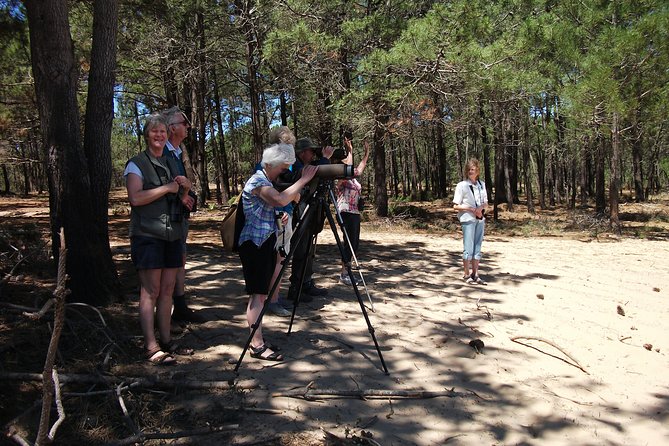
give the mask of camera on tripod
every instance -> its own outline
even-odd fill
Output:
[[[309,188],[313,190],[313,185],[316,184],[322,180],[349,179],[355,177],[355,171],[353,165],[339,164],[324,164],[318,166],[318,169],[313,179],[309,185]],[[288,188],[300,178],[301,172],[295,173],[291,171],[286,171],[279,175],[273,186],[278,190],[282,191]]]

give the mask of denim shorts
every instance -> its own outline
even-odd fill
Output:
[[[147,269],[180,268],[183,264],[183,242],[181,239],[173,241],[167,241],[151,237],[143,236],[133,236],[131,239],[131,256],[133,263],[138,270]]]

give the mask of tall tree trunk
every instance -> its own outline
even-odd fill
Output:
[[[394,138],[389,138],[390,148],[391,175],[391,179],[393,187],[393,195],[397,198],[399,195],[399,180],[400,176],[398,167],[397,156],[397,152],[394,146]]]
[[[597,135],[597,145],[598,155],[595,160],[596,164],[595,171],[596,180],[595,203],[595,210],[597,214],[602,215],[605,213],[606,207],[606,196],[605,189],[606,191],[605,178],[605,163],[607,150],[606,145],[606,139],[598,131]]]
[[[639,112],[638,108],[635,112],[635,120],[633,128],[632,153],[633,174],[633,178],[635,194],[635,202],[645,202],[643,169],[643,139],[642,124],[640,123],[638,117]]]
[[[66,0],[56,0],[48,2],[29,0],[25,2],[30,28],[30,43],[32,64],[44,149],[48,156],[48,166],[52,252],[57,262],[60,246],[59,228],[64,228],[69,253],[67,267],[73,299],[97,305],[106,304],[112,297],[110,279],[115,277],[115,272],[109,271],[110,258],[100,253],[109,253],[108,246],[100,246],[103,242],[97,227],[99,219],[94,210],[95,206],[89,172],[89,163],[83,148],[79,126],[79,112],[76,94],[77,90],[77,71],[68,20],[68,6]],[[101,50],[94,54],[112,56],[107,50]],[[105,88],[101,85],[91,85],[91,89]],[[94,9],[95,13],[106,10],[102,7]],[[101,60],[93,63],[105,63]]]
[[[580,191],[579,198],[580,206],[584,207],[587,205],[587,201],[590,189],[589,184],[590,169],[589,166],[589,156],[591,149],[591,141],[588,136],[584,136],[582,140],[582,147],[580,159],[580,170],[579,185]]]
[[[259,75],[259,68],[262,57],[261,52],[262,42],[260,41],[261,37],[257,31],[251,9],[255,9],[254,3],[244,1],[236,0],[235,5],[238,10],[239,18],[238,22],[241,24],[241,31],[245,39],[245,57],[247,82],[250,104],[252,139],[253,150],[255,155],[254,160],[255,164],[262,159],[263,143],[263,133],[261,115],[260,99],[261,93],[258,81]]]
[[[219,96],[218,77],[214,67],[212,71],[215,116],[217,127],[217,132],[220,139],[219,161],[217,163],[217,175],[222,183],[222,201],[227,203],[230,197],[230,179],[228,167],[228,159],[225,141],[225,133],[223,127],[223,120],[220,95]]]
[[[619,114],[614,111],[612,122],[612,148],[610,164],[609,196],[610,218],[610,224],[611,228],[620,233],[619,208],[620,174],[621,148]]]
[[[374,172],[375,184],[375,202],[377,217],[388,217],[388,197],[386,183],[386,162],[385,158],[386,152],[384,148],[387,133],[386,128],[389,118],[382,104],[377,103],[376,108],[373,141]]]
[[[524,134],[522,144],[523,168],[525,174],[524,178],[527,210],[531,214],[535,214],[534,200],[532,184],[531,152],[530,151],[530,136],[529,132],[530,124],[530,116],[528,112],[523,122],[523,130]]]
[[[414,200],[418,199],[419,195],[418,176],[418,159],[415,144],[413,128],[413,124],[411,122],[409,125],[409,153],[411,169],[411,199]]]
[[[134,111],[134,118],[136,131],[137,141],[137,153],[141,153],[143,149],[142,145],[142,141],[143,137],[142,138],[143,131],[140,120],[138,105],[138,101],[133,99]]]
[[[280,93],[280,113],[282,126],[287,126],[288,124],[287,102],[286,97],[286,92],[282,90]]]
[[[197,79],[195,85],[195,93],[194,97],[196,118],[195,122],[198,132],[197,152],[195,169],[198,171],[199,191],[198,197],[200,209],[204,207],[206,200],[210,199],[210,195],[207,166],[208,162],[206,154],[206,130],[207,122],[206,117],[207,75],[205,55],[206,47],[206,43],[203,12],[199,11],[196,14],[196,22],[197,38],[199,50],[197,59],[198,63],[197,74]]]
[[[437,178],[437,197],[442,198],[446,196],[448,187],[446,157],[446,149],[444,144],[442,120],[441,120],[435,124],[436,151],[437,155],[437,165],[438,169]]]
[[[483,146],[484,166],[486,190],[489,200],[496,200],[493,196],[492,192],[493,182],[493,177],[490,168],[490,155],[491,145],[487,134],[486,119],[482,100],[479,98],[479,116],[481,120],[481,126],[480,130],[481,134],[481,141]],[[460,178],[463,174],[464,165],[461,165],[458,174]],[[494,194],[498,194],[496,190]]]
[[[4,162],[1,166],[1,168],[3,175],[4,191],[5,195],[10,193],[10,184],[8,171],[7,166]]]
[[[95,0],[94,7],[93,35],[85,121],[84,150],[88,163],[89,172],[93,173],[90,178],[93,212],[92,221],[89,230],[93,242],[87,246],[91,256],[99,260],[94,273],[97,277],[88,279],[96,283],[96,287],[102,295],[117,296],[120,291],[120,286],[109,243],[108,221],[109,195],[112,171],[111,148],[111,136],[114,111],[114,93],[116,62],[116,41],[118,22],[118,0]],[[77,241],[71,239],[67,239],[71,251]],[[75,261],[70,255],[68,263]]]

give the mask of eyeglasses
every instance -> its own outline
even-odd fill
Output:
[[[176,122],[174,122],[170,125],[176,125],[183,124],[187,127],[190,127],[191,125],[190,121],[184,116],[182,115],[184,119],[182,121]]]

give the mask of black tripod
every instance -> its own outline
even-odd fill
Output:
[[[344,247],[337,231],[335,221],[330,208],[330,204],[334,204],[338,222],[347,243],[351,247],[348,235],[343,226],[343,220],[337,208],[335,196],[333,190],[333,180],[320,179],[316,188],[306,201],[307,205],[296,223],[294,232],[291,238],[291,246],[296,247],[307,232],[310,222],[320,216],[316,215],[318,209],[324,209],[326,217],[331,228],[342,259],[350,279],[363,315],[383,368],[385,374],[389,374],[372,326],[352,271],[350,261],[344,263],[345,255]],[[288,264],[296,249],[291,249],[283,261],[281,270],[271,287],[260,313],[255,322],[251,327],[252,329],[234,370],[237,373],[243,359],[260,324],[270,302],[269,296],[273,295],[281,280]],[[292,327],[302,291],[300,285],[295,300],[287,335],[291,333]],[[302,284],[308,262],[304,262],[298,284]],[[317,234],[313,233],[309,241],[310,246],[316,244]]]

